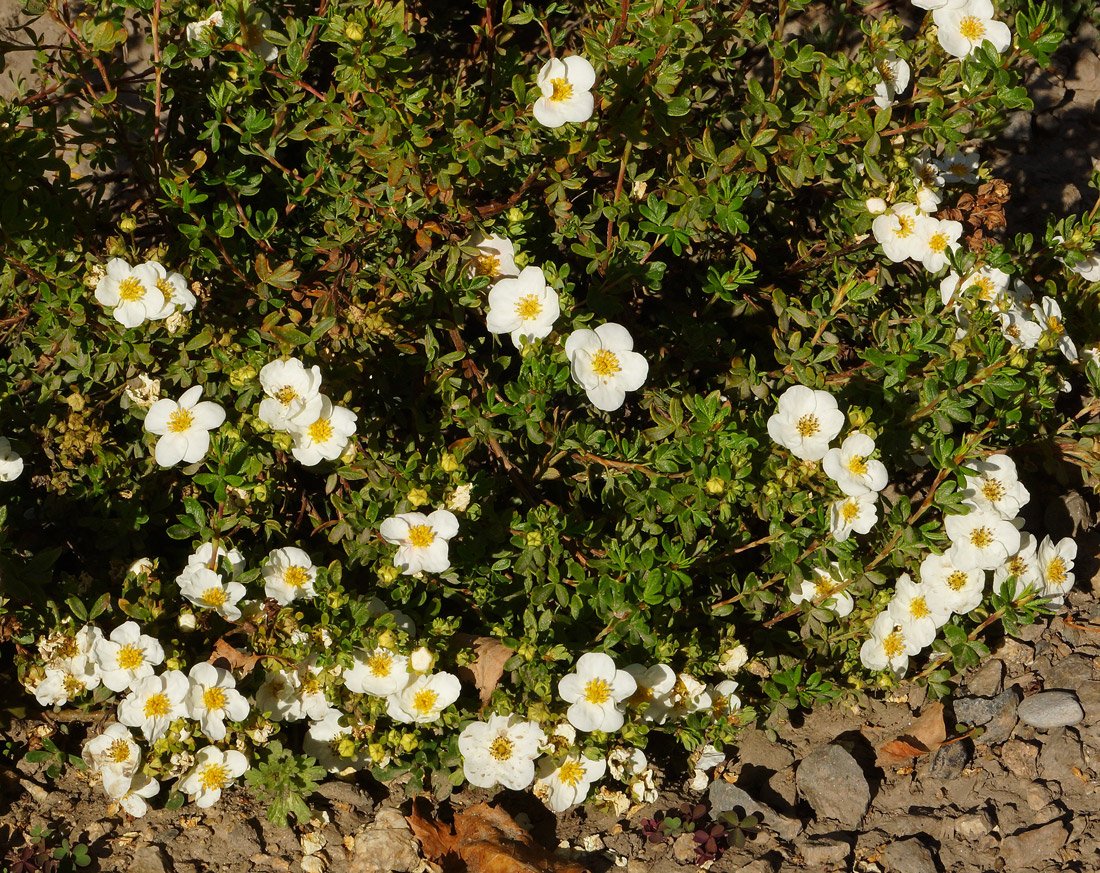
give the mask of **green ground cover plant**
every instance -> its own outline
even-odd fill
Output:
[[[0,637],[5,667],[45,707],[114,712],[112,725],[76,742],[108,794],[133,816],[152,803],[210,805],[243,776],[282,821],[300,817],[321,772],[366,773],[442,797],[461,784],[532,790],[557,812],[597,794],[610,805],[656,798],[648,742],[666,734],[702,769],[734,747],[740,727],[915,673],[938,695],[955,672],[982,658],[987,628],[1014,630],[1070,591],[1077,544],[1050,538],[1028,515],[1029,493],[1070,461],[1090,483],[1098,474],[1097,212],[1052,220],[1044,235],[1004,238],[1005,187],[982,162],[981,144],[1029,101],[1018,70],[1029,58],[1045,65],[1062,37],[1048,4],[996,9],[986,0],[930,0],[867,17],[858,3],[762,2],[226,2],[217,8],[168,0],[68,5],[27,0],[26,13],[53,21],[64,38],[48,45],[29,26],[9,52],[36,45],[38,75],[0,108],[0,374]]]

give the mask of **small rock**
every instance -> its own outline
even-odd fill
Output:
[[[1009,123],[1002,133],[1002,137],[1008,140],[1016,142],[1025,142],[1030,140],[1032,135],[1031,128],[1031,112],[1024,110],[1009,113]]]
[[[355,836],[354,851],[348,865],[348,873],[409,873],[420,868],[420,857],[417,842],[401,816],[402,823],[406,825],[404,829],[396,827],[377,826]]]
[[[154,845],[147,845],[139,848],[135,851],[133,858],[127,868],[130,873],[168,873],[171,869],[162,847]]]
[[[1084,683],[1091,680],[1093,659],[1079,654],[1075,654],[1059,661],[1045,674],[1044,685],[1046,689],[1059,689],[1071,691],[1075,691]]]
[[[1056,853],[1067,841],[1069,834],[1061,822],[1054,821],[1040,827],[1026,830],[1005,838],[1001,842],[1000,853],[1005,862],[1005,870],[1019,870],[1056,857]]]
[[[738,807],[750,814],[758,812],[765,827],[772,829],[782,840],[792,840],[803,828],[799,821],[781,815],[770,807],[757,801],[741,787],[723,780],[717,780],[712,783],[708,792],[712,817]]]
[[[971,752],[969,746],[969,740],[963,739],[942,745],[933,753],[928,773],[929,778],[937,780],[946,780],[958,778],[971,760]]]
[[[1091,723],[1100,719],[1100,681],[1089,680],[1081,682],[1076,689],[1076,696],[1084,711],[1086,722]]]
[[[1074,770],[1082,771],[1086,768],[1081,742],[1077,733],[1072,729],[1057,729],[1050,734],[1043,746],[1038,762],[1040,774],[1048,781],[1054,780],[1073,787],[1080,787],[1080,783],[1075,776]]]
[[[675,860],[681,863],[687,863],[694,862],[696,858],[695,843],[693,834],[684,833],[678,836],[674,841],[672,845],[672,855]]]
[[[973,726],[987,726],[985,731],[977,741],[986,744],[1002,742],[1010,735],[1016,723],[1016,707],[1019,700],[1019,690],[1013,687],[992,698],[963,697],[953,701],[953,709],[957,723]]]
[[[844,863],[850,855],[852,850],[850,844],[832,838],[814,838],[797,841],[795,845],[797,850],[802,857],[807,867],[820,870],[831,864],[835,865]]]
[[[994,823],[987,812],[983,812],[965,814],[957,817],[954,824],[955,834],[965,840],[972,841],[977,840],[990,833]]]
[[[1057,727],[1076,724],[1084,718],[1084,712],[1076,697],[1071,693],[1063,691],[1044,691],[1026,698],[1019,706],[1018,713],[1020,720],[1033,727],[1045,730]]]
[[[1015,775],[1023,778],[1032,779],[1036,776],[1037,770],[1036,762],[1039,752],[1037,747],[1021,740],[1012,739],[1005,743],[1000,752],[1001,761],[1008,770]]]
[[[830,818],[852,827],[858,825],[870,804],[870,788],[860,766],[848,751],[836,744],[829,744],[815,750],[801,762],[796,773],[797,786],[801,795],[810,805],[818,818]]]
[[[1032,661],[1034,656],[1034,649],[1027,644],[1013,638],[1006,638],[994,653],[994,657],[1001,659],[1006,665],[1023,666],[1029,665]],[[1042,624],[1036,623],[1020,629],[1021,637],[1025,631],[1033,629],[1040,634],[1044,628]]]
[[[883,859],[889,869],[901,873],[937,873],[937,869],[931,853],[916,837],[891,843],[886,849],[883,855]]]
[[[991,697],[1001,692],[1004,673],[1004,663],[998,660],[989,660],[974,673],[966,684],[967,690],[973,695],[979,697]]]
[[[339,780],[332,780],[321,783],[316,793],[329,800],[344,803],[356,808],[371,808],[373,804],[370,797],[353,784]]]
[[[1027,803],[1029,808],[1035,811],[1042,809],[1052,802],[1054,798],[1053,793],[1042,782],[1034,782],[1028,786],[1027,793]]]

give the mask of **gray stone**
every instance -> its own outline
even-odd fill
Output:
[[[381,826],[372,828],[356,836],[354,842],[354,849],[348,865],[348,873],[409,873],[420,868],[421,864],[419,845],[410,830],[397,827],[389,827]]]
[[[1084,711],[1086,720],[1090,724],[1100,719],[1100,681],[1090,680],[1081,682],[1076,689],[1076,696]]]
[[[971,758],[968,739],[962,739],[941,746],[933,753],[928,773],[928,777],[934,780],[945,780],[958,778],[969,763]]]
[[[1061,822],[1055,821],[1039,827],[1029,829],[1005,838],[1001,842],[1000,853],[1005,863],[1005,869],[1013,871],[1033,866],[1041,862],[1048,861],[1055,858],[1057,852],[1067,841],[1069,834]]]
[[[769,806],[758,801],[739,786],[722,780],[717,780],[711,783],[708,793],[712,817],[738,807],[748,814],[759,813],[764,826],[774,831],[782,840],[792,840],[802,829],[801,822],[781,815]]]
[[[931,853],[917,838],[912,838],[893,842],[888,846],[883,854],[883,859],[888,869],[900,873],[938,873],[936,866]]]
[[[1037,781],[1029,784],[1026,794],[1027,806],[1034,811],[1040,810],[1048,806],[1054,800],[1054,796],[1050,789],[1043,783]]]
[[[1005,768],[1018,777],[1032,779],[1037,775],[1037,761],[1039,750],[1036,745],[1017,739],[1012,739],[1004,744],[1000,752],[1000,759]]]
[[[1084,712],[1076,697],[1071,692],[1059,691],[1043,691],[1027,698],[1018,706],[1018,715],[1021,721],[1033,727],[1044,730],[1077,724],[1084,718]]]
[[[973,726],[985,726],[985,732],[976,740],[980,743],[989,744],[1002,742],[1010,736],[1017,720],[1016,709],[1020,696],[1019,689],[1012,687],[994,698],[959,698],[952,703],[957,723]]]
[[[834,819],[848,826],[856,827],[867,810],[870,802],[870,789],[862,770],[851,754],[839,745],[829,744],[815,750],[800,763],[796,775],[797,785],[801,795],[813,809],[817,818]]]
[[[132,860],[128,866],[129,873],[169,873],[172,869],[161,847],[154,845],[146,845],[138,848],[135,852]]]
[[[1079,654],[1073,654],[1053,665],[1050,670],[1046,672],[1044,679],[1044,687],[1049,690],[1056,689],[1075,691],[1084,683],[1091,680],[1092,672],[1092,659]]]
[[[1016,142],[1025,142],[1030,140],[1032,136],[1031,125],[1031,112],[1024,110],[1020,110],[1009,113],[1009,123],[1002,133],[1002,138]]]
[[[991,697],[1001,692],[1004,673],[1004,663],[998,660],[989,660],[972,675],[966,684],[967,690],[973,695],[979,697]]]
[[[828,838],[812,838],[796,842],[796,848],[808,868],[819,870],[823,869],[828,865],[836,865],[845,863],[852,851],[851,844],[836,839]]]
[[[1073,771],[1083,772],[1086,767],[1081,742],[1076,732],[1071,729],[1059,729],[1051,732],[1044,744],[1038,761],[1039,771],[1045,780],[1056,780],[1071,788],[1079,788],[1083,787]]]

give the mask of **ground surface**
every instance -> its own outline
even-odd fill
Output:
[[[1092,496],[1070,496],[1035,506],[1051,536],[1076,535],[1081,546],[1077,587],[1060,614],[1023,631],[1023,639],[995,642],[993,657],[961,680],[941,714],[916,685],[904,686],[888,700],[870,698],[810,713],[770,738],[761,730],[747,731],[734,759],[719,767],[702,790],[690,788],[691,774],[667,770],[658,802],[621,816],[585,809],[554,817],[527,795],[505,792],[496,799],[530,829],[542,846],[558,846],[592,870],[667,871],[696,869],[690,845],[649,843],[642,837],[642,820],[687,801],[708,800],[714,812],[735,806],[761,809],[765,826],[740,850],[731,850],[709,868],[716,871],[896,871],[900,873],[1042,870],[1100,871],[1100,611]],[[410,811],[402,789],[329,782],[312,799],[315,821],[293,830],[266,823],[263,810],[244,790],[233,790],[213,809],[152,810],[140,821],[128,817],[83,773],[69,770],[56,781],[46,778],[43,765],[21,762],[15,770],[0,767],[0,849],[22,842],[21,835],[40,824],[91,848],[93,870],[156,873],[267,871],[362,873],[439,869],[427,865],[403,817]],[[1090,209],[1095,195],[1086,184],[1100,150],[1100,40],[1087,24],[1058,55],[1051,71],[1034,71],[1029,82],[1037,111],[1017,114],[1002,140],[985,152],[997,175],[1012,183],[1008,232],[1041,231],[1047,216]],[[0,731],[0,747],[43,731],[44,721],[30,718]],[[905,755],[939,740],[933,736],[941,721],[949,741],[931,753]],[[18,3],[0,2],[0,26],[12,24]],[[482,792],[456,795],[453,809],[488,797]],[[26,71],[25,57],[10,57],[7,67]]]

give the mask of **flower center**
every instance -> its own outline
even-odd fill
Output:
[[[598,705],[604,704],[611,697],[611,687],[609,683],[602,679],[592,679],[585,685],[584,698],[587,702]]]
[[[946,248],[948,243],[948,238],[946,234],[942,232],[936,232],[929,240],[928,245],[931,251],[938,254],[942,254]]]
[[[851,523],[859,517],[860,513],[860,508],[858,503],[853,500],[846,500],[842,507],[841,514],[844,522]]]
[[[170,712],[171,706],[166,694],[162,692],[150,696],[145,702],[144,711],[145,718],[159,718],[167,716]]]
[[[903,215],[896,216],[898,222],[898,226],[894,234],[900,238],[905,238],[909,236],[914,232],[915,226],[915,222],[912,217]]]
[[[884,59],[878,62],[877,67],[879,73],[884,83],[894,89],[896,82],[896,75],[887,60]]]
[[[829,577],[818,574],[815,583],[815,589],[817,597],[830,597],[839,590],[839,586]]]
[[[552,79],[553,92],[549,99],[553,101],[563,101],[568,99],[572,96],[574,89],[572,85],[564,78]]]
[[[284,571],[283,578],[284,583],[293,588],[300,588],[309,582],[309,572],[304,568],[296,566],[290,566]]]
[[[922,182],[925,187],[933,187],[936,182],[936,172],[935,167],[931,164],[923,164],[918,170],[916,174],[918,179]]]
[[[985,32],[985,27],[980,19],[973,15],[969,15],[960,20],[959,26],[959,34],[971,42],[977,42],[981,40]]]
[[[987,527],[983,526],[972,531],[969,538],[971,543],[975,548],[982,549],[988,548],[994,541],[994,537],[991,531]]]
[[[207,764],[200,773],[199,780],[202,790],[217,790],[223,788],[228,778],[227,768],[224,765],[216,764]]]
[[[308,435],[313,442],[320,443],[328,442],[334,436],[334,430],[329,420],[322,417],[309,426],[308,431]]]
[[[194,421],[194,415],[189,411],[183,408],[179,408],[171,414],[168,421],[168,431],[172,433],[181,433],[185,432],[191,428]]]
[[[524,320],[532,320],[538,317],[542,310],[542,307],[536,295],[532,294],[520,297],[516,304],[515,309],[517,316]]]
[[[387,653],[382,652],[378,652],[371,655],[367,661],[367,667],[371,674],[376,677],[385,677],[390,674],[392,666],[392,656]]]
[[[492,254],[483,254],[476,258],[474,266],[477,276],[494,277],[499,274],[500,264],[500,260],[499,256]]]
[[[868,471],[864,458],[862,456],[854,455],[849,460],[847,464],[847,469],[852,473],[859,476],[866,475]]]
[[[212,587],[203,591],[201,597],[203,602],[215,608],[224,604],[228,600],[228,595],[222,588]]]
[[[411,545],[417,548],[425,548],[431,545],[434,541],[435,535],[432,529],[429,525],[416,525],[409,528],[408,540]]]
[[[1027,561],[1017,555],[1009,561],[1007,565],[1010,575],[1018,577],[1022,576],[1028,569]]]
[[[895,626],[894,630],[888,635],[884,639],[882,644],[884,652],[888,658],[892,659],[902,654],[905,646],[904,640],[904,636],[900,627]]]
[[[282,405],[287,406],[299,396],[296,390],[292,387],[288,385],[282,387],[274,393],[274,399],[278,400]]]
[[[70,637],[65,637],[58,646],[56,650],[56,657],[65,658],[69,658],[73,657],[79,653],[79,648],[74,638]]]
[[[996,479],[988,479],[983,484],[981,490],[984,497],[991,502],[995,503],[1003,499],[1006,495],[1006,489],[1002,483]]]
[[[146,293],[145,288],[140,281],[132,277],[128,277],[120,282],[119,287],[119,291],[120,299],[124,302],[133,302],[142,300]]]
[[[85,684],[72,674],[68,672],[63,681],[63,686],[68,696],[72,697],[84,692],[86,688]]]
[[[946,582],[947,586],[953,591],[958,592],[964,588],[968,581],[968,575],[962,571],[956,570],[947,576]]]
[[[131,746],[129,741],[122,738],[118,738],[106,749],[106,757],[111,763],[118,764],[123,764],[130,760],[131,754]]]
[[[168,303],[172,301],[174,294],[174,290],[171,284],[165,279],[159,279],[156,284],[157,289],[161,292],[165,303]]]
[[[514,752],[514,743],[508,737],[500,736],[493,740],[489,747],[489,751],[491,755],[495,760],[502,761],[509,760]]]
[[[132,645],[123,645],[119,650],[117,657],[117,661],[119,669],[126,670],[134,670],[141,666],[144,662],[144,653],[139,647]]]
[[[1005,332],[1012,338],[1018,340],[1021,338],[1021,331],[1017,325],[1013,324],[1008,327]]]
[[[1047,330],[1054,334],[1059,334],[1064,330],[1059,318],[1052,316],[1047,319]]]
[[[602,377],[610,377],[620,372],[621,368],[617,356],[613,353],[607,350],[602,349],[595,352],[592,356],[591,362],[593,371],[598,375]]]
[[[438,697],[437,692],[424,688],[415,693],[412,703],[414,709],[422,715],[424,715],[434,710]]]
[[[1055,557],[1048,563],[1047,570],[1047,576],[1051,583],[1057,585],[1061,585],[1066,581],[1067,575],[1067,571],[1065,563],[1061,557]]]
[[[820,425],[817,416],[810,413],[799,418],[796,424],[796,430],[799,436],[804,439],[814,436],[820,431]]]
[[[218,687],[209,687],[203,691],[203,702],[207,710],[216,711],[222,710],[225,706],[227,701],[227,696],[224,690]]]
[[[574,788],[584,779],[585,773],[585,769],[580,762],[572,760],[567,760],[560,767],[557,775],[560,782]]]
[[[922,619],[927,617],[931,614],[924,596],[920,596],[910,600],[909,609],[911,616],[915,619]]]
[[[969,166],[961,162],[955,162],[950,165],[949,170],[953,175],[963,176],[968,174],[970,170]]]
[[[975,278],[972,284],[977,286],[979,290],[979,298],[984,301],[990,301],[995,297],[994,288],[994,284],[991,278],[984,276],[980,276]]]

